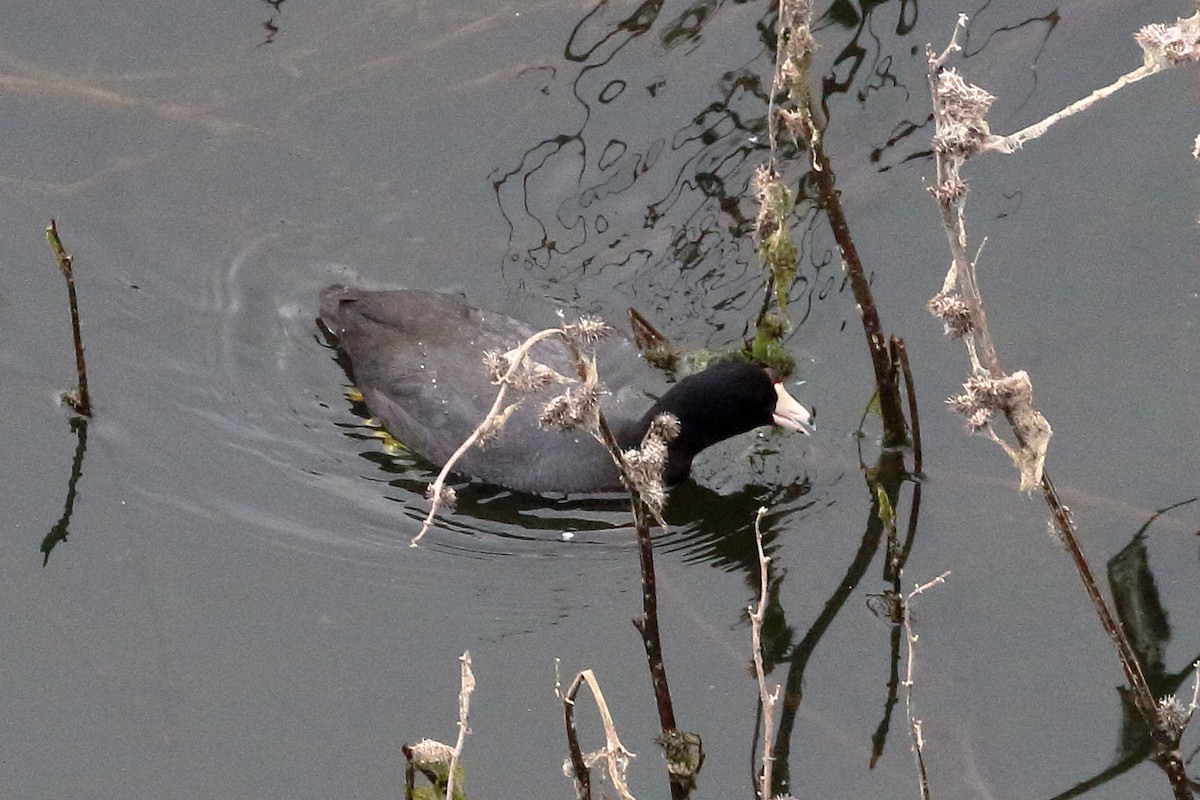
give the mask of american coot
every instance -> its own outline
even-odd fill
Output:
[[[509,351],[535,332],[531,326],[502,314],[482,311],[444,294],[417,290],[371,291],[331,285],[321,293],[320,319],[349,361],[349,370],[369,409],[398,441],[436,465],[443,465],[480,422],[495,399],[497,389],[482,361],[487,350]],[[679,381],[645,412],[634,410],[643,395],[629,387],[620,387],[612,369],[640,357],[629,341],[610,336],[598,345],[600,375],[610,391],[601,402],[607,421],[623,448],[637,447],[655,416],[670,411],[680,420],[681,433],[669,443],[665,479],[670,484],[686,478],[695,456],[706,447],[769,423],[805,433],[812,415],[785,391],[777,373],[760,365],[725,361]],[[623,486],[609,453],[586,432],[545,429],[537,425],[542,403],[532,397],[515,411],[497,438],[482,448],[473,447],[455,464],[455,472],[509,488],[533,493],[587,493],[620,490]],[[536,344],[530,357],[568,376],[576,374],[565,344],[556,338]]]

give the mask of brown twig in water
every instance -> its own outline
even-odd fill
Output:
[[[904,379],[909,413],[908,417],[911,428],[913,457],[913,473],[919,477],[923,471],[923,453],[916,391],[904,338],[892,336],[889,345],[892,362],[899,365]]]
[[[413,800],[415,791],[415,778],[416,768],[413,759],[413,753],[411,748],[406,744],[402,746],[402,752],[405,757],[406,762],[405,771],[405,792],[404,796],[405,800]]]
[[[77,434],[77,444],[72,463],[72,470],[68,481],[67,494],[62,515],[42,541],[40,550],[43,554],[43,567],[47,566],[50,553],[59,542],[65,542],[69,534],[69,526],[75,503],[78,482],[82,474],[82,463],[87,445],[88,418],[80,416],[74,416],[69,419],[70,428]]]
[[[78,387],[74,390],[63,393],[62,400],[81,416],[90,417],[92,412],[86,372],[77,297],[74,279],[72,258],[66,251],[61,241],[56,225],[56,221],[52,219],[46,229],[46,235],[60,270],[67,284],[78,379]]]
[[[582,673],[577,676],[565,695],[561,690],[561,684],[559,677],[560,660],[555,658],[556,677],[555,692],[563,704],[564,710],[564,720],[568,745],[569,761],[575,782],[577,800],[591,800],[591,775],[581,749],[574,716],[575,698],[582,681]]]

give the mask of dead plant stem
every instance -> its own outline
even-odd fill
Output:
[[[90,417],[92,413],[82,338],[78,303],[73,271],[73,260],[71,255],[67,253],[60,239],[55,220],[52,218],[46,229],[46,235],[58,265],[67,285],[78,380],[77,390],[63,394],[63,400],[76,412],[85,417]]]
[[[773,692],[768,690],[762,651],[761,633],[768,599],[768,567],[770,560],[764,551],[761,527],[761,522],[768,509],[760,506],[755,519],[755,537],[759,566],[760,582],[758,602],[749,606],[748,611],[751,624],[753,662],[759,689],[759,697],[762,708],[761,720],[763,735],[762,771],[758,789],[759,800],[770,800],[772,788],[774,755],[774,718],[781,691],[781,684],[776,684]]]

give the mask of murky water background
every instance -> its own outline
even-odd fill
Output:
[[[641,612],[633,529],[620,505],[540,500],[473,485],[418,549],[407,546],[425,512],[426,465],[387,453],[345,398],[346,379],[315,330],[316,291],[334,280],[464,291],[475,304],[546,322],[558,305],[619,320],[632,304],[685,347],[725,347],[740,340],[759,300],[747,181],[761,159],[771,8],[764,2],[271,4],[243,0],[198,6],[47,4],[8,9],[0,39],[0,220],[0,448],[7,501],[0,565],[0,787],[10,797],[383,798],[402,794],[401,741],[453,737],[460,652],[470,649],[479,683],[465,758],[471,797],[570,797],[553,669],[595,668],[635,762],[630,775],[637,797],[666,797],[644,655],[629,619]],[[838,180],[887,330],[907,337],[921,403],[927,477],[907,585],[951,569],[950,581],[919,601],[918,695],[935,797],[1052,797],[1112,764],[1121,726],[1120,669],[1067,561],[1046,531],[1045,505],[1015,492],[1016,476],[996,447],[966,435],[940,404],[965,377],[966,360],[923,309],[941,283],[947,251],[931,199],[924,44],[946,42],[960,6],[910,3],[835,4],[817,28]],[[1143,82],[1015,155],[972,163],[971,230],[990,237],[981,262],[992,327],[1005,364],[1031,372],[1039,404],[1055,428],[1049,465],[1075,513],[1098,573],[1157,509],[1199,494],[1197,166],[1197,73],[1182,70]],[[853,436],[871,389],[869,360],[822,218],[798,224],[807,248],[795,308],[802,398],[819,408],[816,437],[746,436],[708,453],[674,499],[658,551],[664,648],[681,725],[702,735],[708,756],[697,797],[749,797],[756,696],[744,610],[756,587],[751,534],[755,509],[769,505],[768,538],[779,573],[779,657],[804,638],[859,549],[871,505],[857,455],[875,461],[875,442]],[[880,764],[868,770],[871,736],[884,712],[890,629],[866,608],[866,594],[883,590],[879,554],[809,658],[790,768],[797,797],[916,797],[916,777],[899,709]],[[1145,3],[990,4],[975,16],[963,70],[998,96],[992,128],[1014,131],[1141,63],[1131,32],[1190,12],[1186,3]],[[1200,650],[1196,503],[1159,517],[1144,542],[1172,632],[1163,669],[1179,673]],[[68,534],[42,567],[41,543],[63,511],[77,440],[54,397],[74,379],[64,291],[41,230],[52,216],[75,257],[96,416],[90,426]],[[1092,798],[1168,797],[1164,777],[1142,764],[1089,792]]]

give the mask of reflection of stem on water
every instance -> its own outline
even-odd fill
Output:
[[[1167,612],[1162,603],[1153,573],[1150,568],[1145,540],[1150,525],[1160,516],[1170,510],[1195,502],[1196,497],[1157,510],[1134,535],[1130,543],[1110,559],[1107,565],[1108,580],[1116,614],[1139,660],[1147,682],[1154,697],[1174,696],[1186,679],[1194,673],[1194,665],[1200,654],[1196,654],[1184,668],[1174,673],[1167,670],[1165,655],[1171,632]],[[1128,688],[1118,687],[1122,717],[1116,758],[1108,767],[1050,799],[1063,800],[1079,796],[1132,769],[1153,755],[1156,747],[1154,737]]]
[[[42,541],[40,550],[43,554],[43,566],[47,565],[50,552],[60,541],[66,542],[69,531],[69,525],[75,501],[77,484],[82,472],[82,462],[86,448],[88,419],[74,415],[69,421],[71,428],[77,435],[77,443],[62,516]]]
[[[775,770],[773,791],[777,794],[786,793],[790,784],[789,762],[792,734],[803,697],[803,680],[806,667],[818,644],[869,568],[884,534],[884,527],[877,514],[873,512],[869,517],[867,529],[853,560],[839,581],[835,590],[825,602],[823,609],[792,653],[785,683],[782,706],[774,751]],[[900,457],[894,453],[887,453],[884,457]]]
[[[771,161],[759,170],[755,181],[761,209],[758,226],[763,258],[772,271],[768,285],[775,285],[775,300],[782,313],[786,306],[786,292],[780,292],[780,282],[790,282],[793,273],[779,268],[779,263],[795,263],[795,248],[784,240],[788,231],[785,217],[791,210],[792,193],[783,185],[777,155],[781,121],[798,145],[807,147],[810,160],[808,178],[817,189],[817,200],[838,245],[842,266],[855,298],[872,363],[876,389],[873,402],[882,421],[884,449],[873,468],[860,461],[871,499],[865,532],[856,557],[813,625],[791,654],[777,741],[772,752],[776,768],[771,793],[787,793],[790,783],[789,756],[793,728],[803,696],[803,675],[817,644],[866,573],[886,533],[884,573],[893,594],[900,597],[900,576],[915,537],[921,486],[914,483],[906,540],[902,546],[897,540],[895,519],[903,485],[923,469],[915,392],[903,340],[885,335],[866,271],[858,255],[841,202],[832,165],[823,148],[828,115],[819,119],[808,88],[808,74],[814,42],[809,29],[810,3],[798,0],[779,4],[776,61],[769,114]],[[873,738],[872,767],[882,751],[892,710],[898,704],[899,668],[899,632],[892,631],[890,680],[884,715]],[[914,471],[907,471],[903,447],[909,442],[909,422],[905,417],[900,388],[901,374],[905,378],[913,438]],[[787,108],[777,109],[773,98],[786,92]],[[771,315],[760,315],[760,335],[763,321]]]

